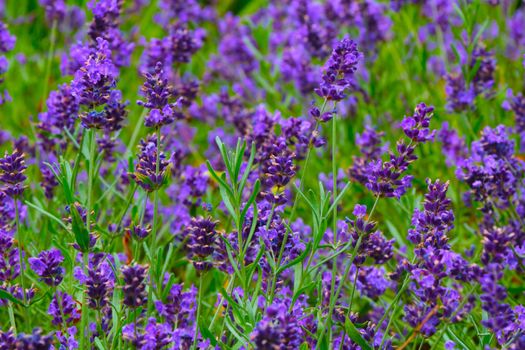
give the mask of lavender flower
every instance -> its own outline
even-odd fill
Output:
[[[109,101],[111,89],[115,86],[118,71],[111,59],[111,53],[109,49],[108,42],[101,38],[97,38],[97,48],[90,53],[83,65],[77,71],[71,85],[73,96],[78,97],[79,104],[92,108],[105,104]],[[102,128],[102,121],[97,121],[98,117],[92,115],[88,116],[84,114],[80,116],[86,128]]]
[[[421,103],[415,109],[414,115],[405,117],[402,123],[402,127],[405,133],[410,138],[410,142],[407,146],[401,139],[396,146],[398,156],[391,152],[389,161],[383,162],[380,160],[370,162],[368,166],[368,183],[365,185],[378,196],[393,197],[400,198],[406,191],[411,186],[412,176],[409,175],[401,177],[411,163],[418,158],[414,153],[417,143],[424,143],[433,138],[434,132],[429,130],[429,122],[433,112],[433,108]]]
[[[51,127],[53,127],[60,130],[64,128],[71,130],[73,127],[79,112],[79,103],[70,86],[66,84],[62,84],[57,91],[53,91],[50,93],[46,103],[48,111],[46,113],[45,122],[51,123]]]
[[[146,99],[146,101],[137,101],[138,104],[151,110],[145,118],[145,126],[150,127],[157,128],[163,125],[171,124],[176,119],[180,119],[182,116],[176,111],[177,103],[169,103],[169,99],[172,95],[172,87],[169,86],[167,80],[164,76],[161,63],[157,62],[154,73],[145,73],[146,79],[144,84],[141,88],[141,93]]]
[[[408,138],[413,142],[418,142],[422,143],[433,140],[434,135],[435,131],[431,132],[429,128],[434,109],[432,106],[428,107],[423,103],[419,103],[416,107],[413,115],[405,117],[401,123],[401,127]]]
[[[133,266],[123,266],[121,270],[123,275],[124,283],[123,291],[124,295],[124,299],[123,304],[131,308],[136,308],[146,304],[147,301],[146,284],[145,285],[146,280],[147,268],[138,264]]]
[[[389,260],[393,257],[393,244],[394,240],[387,240],[379,230],[374,231],[377,223],[365,220],[366,210],[366,206],[364,206],[357,204],[354,209],[355,219],[347,219],[349,234],[353,241],[352,244],[356,248],[358,240],[361,240],[361,244],[358,250],[358,254],[354,259],[354,264],[358,265],[362,265],[368,256],[374,259],[376,264],[382,264]]]
[[[89,27],[88,34],[94,47],[99,39],[107,40],[112,56],[109,56],[117,67],[129,65],[131,55],[135,46],[134,44],[126,41],[123,36],[119,28],[120,22],[120,15],[124,1],[118,0],[92,0],[87,4],[93,13],[93,20]]]
[[[442,126],[438,133],[438,138],[442,144],[442,150],[447,166],[459,166],[467,156],[468,150],[464,138],[461,138],[456,131],[450,128],[446,121]]]
[[[86,291],[90,308],[97,310],[101,310],[108,306],[110,298],[113,292],[114,284],[114,276],[111,267],[107,261],[104,260],[108,258],[106,254],[102,253],[96,253],[91,256],[89,263],[88,274],[84,275],[83,271],[78,267],[75,268],[75,276],[81,283],[86,285]]]
[[[385,134],[381,132],[377,132],[371,127],[367,125],[362,134],[356,134],[356,143],[362,155],[358,157],[352,155],[352,165],[348,170],[351,178],[365,185],[368,181],[367,167],[367,163],[371,161],[378,161],[385,151],[386,146],[381,146],[381,139]]]
[[[0,344],[3,348],[10,349],[36,349],[49,350],[53,348],[53,334],[43,334],[43,333],[41,328],[34,328],[31,334],[20,333],[15,337],[9,334],[10,332],[7,332],[8,334],[4,334],[4,332],[0,332]]]
[[[326,64],[322,79],[323,79],[319,87],[315,91],[319,96],[330,100],[339,101],[345,98],[344,91],[350,87],[352,82],[351,78],[352,78],[357,66],[360,56],[356,43],[350,39],[346,37],[342,41],[338,42]]]
[[[63,0],[39,0],[39,4],[45,9],[46,14],[46,18],[49,23],[56,21],[60,21],[64,18],[66,11],[66,6]]]
[[[13,237],[5,231],[0,228],[0,250],[2,253],[0,256],[0,282],[9,282],[15,280],[19,276],[20,272],[20,267],[18,249],[14,246],[14,242]]]
[[[138,240],[143,240],[148,237],[151,232],[151,227],[150,225],[146,226],[137,225],[133,225],[125,229],[126,234]]]
[[[186,246],[189,252],[189,256],[197,270],[202,272],[209,270],[212,266],[211,262],[207,261],[208,257],[213,254],[215,247],[216,235],[217,235],[215,227],[217,223],[201,217],[199,218],[192,218],[190,225],[186,229],[183,234],[188,240]]]
[[[62,281],[65,269],[59,265],[65,260],[60,250],[56,249],[50,249],[52,250],[43,251],[36,257],[30,258],[28,259],[31,269],[39,276],[41,281],[51,286],[58,286]]]
[[[448,182],[442,184],[438,179],[434,184],[427,178],[428,191],[425,195],[424,207],[424,211],[415,210],[412,220],[414,228],[409,230],[408,237],[413,243],[419,246],[431,246],[440,249],[448,249],[447,239],[447,233],[454,227],[454,213],[450,210],[451,200],[446,197],[446,192],[448,188]]]
[[[20,150],[16,149],[13,153],[9,154],[6,152],[3,158],[0,158],[0,183],[4,184],[2,191],[6,193],[9,196],[15,198],[19,197],[23,194],[25,187],[23,183],[27,178],[24,173],[27,167],[25,164],[24,155]]]
[[[0,21],[0,55],[0,73],[0,84],[4,81],[3,75],[7,72],[8,64],[7,58],[3,54],[7,53],[13,49],[16,41],[15,37],[9,33],[6,24]],[[0,105],[6,102],[12,100],[6,89],[4,92],[0,92]]]
[[[50,304],[48,309],[48,313],[52,316],[52,323],[57,326],[61,326],[64,325],[68,326],[73,324],[77,322],[80,318],[80,313],[76,303],[71,295],[60,291],[56,291]]]
[[[169,39],[174,62],[182,63],[186,63],[190,62],[192,55],[196,53],[201,47],[204,34],[202,31],[191,32],[189,29],[182,25],[176,24],[170,27]]]
[[[163,152],[162,152],[157,156],[157,151],[158,153],[156,142],[149,139],[141,141],[140,147],[140,152],[138,156],[139,160],[135,172],[131,173],[130,177],[137,182],[138,185],[148,192],[152,192],[161,187],[165,183],[166,171],[169,164]],[[157,157],[160,160],[158,166],[159,168],[157,173]]]
[[[295,349],[299,348],[305,336],[305,332],[302,327],[304,320],[302,307],[304,307],[300,301],[292,307],[292,311],[288,312],[291,302],[291,298],[285,298],[274,301],[274,304],[268,307],[264,316],[259,322],[251,336],[252,340],[258,349]]]

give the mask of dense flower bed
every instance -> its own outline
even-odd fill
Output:
[[[0,349],[497,349],[525,349],[525,3],[517,0],[318,0],[249,1],[109,0],[19,0],[0,3]]]

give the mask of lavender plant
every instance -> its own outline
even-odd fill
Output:
[[[0,1],[0,112],[0,340],[0,349],[158,349],[333,349],[337,350],[440,349],[525,349],[525,162],[525,25],[525,5],[520,0],[270,1],[89,0],[72,3],[62,0]]]

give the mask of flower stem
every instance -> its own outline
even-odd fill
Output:
[[[153,293],[155,277],[153,263],[153,257],[156,253],[156,246],[158,226],[157,225],[158,217],[159,195],[159,190],[157,187],[154,192],[154,204],[153,219],[151,236],[150,247],[150,286],[148,294],[148,311],[151,312],[153,307]],[[156,127],[156,141],[157,145],[156,154],[156,166],[155,175],[157,179],[160,171],[160,150],[161,138],[160,127]]]
[[[301,177],[300,179],[299,188],[302,189],[304,180],[307,170],[311,154],[312,146],[312,140],[310,140],[306,157]],[[290,233],[288,229],[286,229],[281,246],[276,266],[280,266],[282,258],[287,241],[289,233]],[[299,197],[298,191],[295,196],[293,205],[288,220],[288,225],[290,225],[293,220],[295,216],[296,211]],[[277,280],[277,276],[278,275],[274,274],[270,287],[269,298],[269,304],[273,301],[275,291],[275,287]],[[323,114],[328,100],[325,97],[319,114]],[[316,131],[318,127],[319,123],[317,121],[314,127],[314,131]]]
[[[203,278],[202,273],[199,277],[199,282],[198,299],[196,316],[195,323],[195,330],[193,342],[192,349],[196,349],[197,344],[197,340],[199,332],[199,322],[200,312],[202,300],[202,282]]]
[[[333,312],[337,299],[340,294],[344,284],[344,282],[348,277],[351,267],[356,257],[360,247],[362,243],[363,235],[359,235],[359,237],[353,250],[351,254],[351,258],[347,263],[345,270],[339,284],[333,297],[333,299],[331,294],[328,315],[326,319],[326,326],[321,330],[321,334],[318,338],[318,345],[323,337],[324,333],[327,329],[331,327],[332,317]],[[370,212],[367,222],[370,222],[371,219],[376,207],[379,200],[380,196],[378,195]]]
[[[89,235],[91,232],[91,218],[92,204],[93,180],[95,167],[95,147],[96,145],[95,132],[89,128],[88,132],[89,136],[88,138],[89,142],[89,162],[87,186],[87,195],[86,218],[86,227]],[[84,290],[82,297],[81,332],[80,330],[81,338],[80,348],[84,350],[86,340],[88,337],[87,325],[89,320],[87,300],[87,291]],[[87,276],[88,272],[89,256],[89,251],[83,253],[83,265],[84,275]],[[85,290],[88,287],[85,284]],[[78,152],[82,152],[81,148]]]
[[[42,99],[42,110],[44,107],[44,102],[47,96],[48,90],[48,84],[51,71],[51,65],[54,52],[56,38],[57,28],[57,24],[58,24],[56,20],[53,20],[51,31],[50,45],[49,48],[47,56],[46,65],[45,77],[44,84]]]
[[[354,279],[354,281],[348,307],[345,319],[350,317],[353,300],[356,288],[357,279],[359,271],[359,267],[357,267]],[[347,327],[343,328],[343,336],[342,334],[339,350],[343,349],[344,340],[346,335],[346,328]]]
[[[15,218],[16,232],[18,247],[19,258],[20,270],[20,282],[22,291],[23,301],[24,305],[26,302],[26,298],[24,278],[24,265],[22,246],[22,240],[20,228],[20,223],[19,212],[18,203],[19,205],[18,199],[15,198],[14,202],[15,212]]]
[[[16,323],[14,315],[13,304],[11,301],[8,301],[8,312],[11,325],[11,327],[16,336],[17,332]]]
[[[336,159],[336,142],[337,138],[336,125],[336,116],[334,113],[332,120],[332,166],[333,188],[333,204],[332,223],[333,241],[334,247],[337,243],[337,205],[335,205],[336,200],[337,196],[337,178],[336,174],[337,170]],[[333,257],[332,270],[331,291],[335,289],[337,270],[337,257]],[[332,329],[328,330],[329,338],[329,343],[331,336],[331,330]]]

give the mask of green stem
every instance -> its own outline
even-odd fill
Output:
[[[332,166],[333,188],[333,204],[334,202],[333,210],[332,221],[333,243],[335,247],[337,243],[337,206],[335,203],[337,196],[337,178],[336,174],[337,170],[336,161],[336,142],[337,138],[336,125],[336,115],[333,115],[332,122]],[[335,256],[332,263],[332,271],[331,290],[335,289],[337,270],[337,259]],[[328,339],[331,344],[331,337],[332,333],[330,328],[328,331],[329,339]]]
[[[89,336],[87,328],[88,320],[89,319],[88,315],[89,309],[88,310],[87,292],[85,289],[83,292],[82,298],[81,321],[81,328],[80,332],[81,336],[80,349],[85,349],[86,341]],[[83,254],[83,262],[84,266],[83,268],[85,277],[88,273],[89,253],[85,252]]]
[[[348,308],[345,319],[349,319],[353,302],[353,300],[356,288],[357,279],[359,271],[359,267],[357,267],[355,275],[350,298]],[[339,350],[343,349],[344,340],[346,335],[346,327],[344,327],[343,330],[343,336],[342,336],[340,345]]]
[[[26,304],[26,296],[24,278],[24,269],[25,265],[24,263],[22,247],[22,240],[20,227],[19,212],[18,203],[19,203],[16,197],[14,201],[15,212],[15,216],[16,234],[18,246],[19,259],[20,269],[20,281],[22,292],[23,299],[23,303]]]
[[[311,154],[312,146],[312,142],[310,140],[306,157],[301,177],[300,179],[299,188],[302,189],[304,180],[307,170]],[[281,246],[276,266],[280,266],[280,265],[289,234],[290,233],[288,229],[286,229]],[[293,220],[295,216],[296,211],[299,197],[299,191],[295,196],[294,203],[288,219],[289,226]],[[270,287],[269,298],[269,304],[273,301],[275,290],[275,286],[278,275],[274,274]],[[323,114],[328,100],[325,97],[321,108],[320,113]],[[317,121],[314,127],[314,131],[316,131],[318,127],[319,123]]]
[[[153,293],[155,277],[154,269],[153,264],[153,257],[156,253],[156,248],[158,228],[157,224],[158,218],[159,194],[159,188],[156,188],[154,192],[154,204],[153,219],[151,236],[150,247],[150,262],[150,286],[148,294],[148,310],[150,313],[153,308]],[[160,150],[161,138],[160,127],[156,127],[156,141],[157,145],[156,156],[156,168],[155,173],[157,179],[160,171]]]
[[[202,273],[199,277],[199,285],[197,309],[196,317],[195,322],[195,329],[194,338],[193,342],[192,349],[196,349],[198,335],[199,333],[199,322],[200,312],[202,300],[202,282],[203,278]]]
[[[17,334],[17,330],[16,323],[14,315],[13,304],[11,301],[8,301],[8,312],[11,325],[13,331],[15,335]]]
[[[354,261],[357,255],[359,249],[362,243],[363,235],[360,235],[354,248],[352,252],[350,260],[348,261],[343,275],[337,288],[335,293],[330,299],[329,312],[326,321],[326,325],[322,328],[320,336],[318,338],[318,346],[320,343],[326,330],[331,327],[332,316],[335,306],[337,299],[340,294],[344,284],[344,282],[347,278]],[[378,203],[380,196],[378,195],[370,212],[367,222],[371,222],[370,221]]]
[[[48,90],[48,85],[51,69],[52,60],[54,52],[56,38],[57,26],[57,22],[55,19],[52,24],[51,33],[50,44],[47,57],[46,63],[46,67],[44,85],[42,99],[42,110],[44,107],[44,102],[47,96]]]
[[[87,186],[87,195],[86,218],[86,227],[89,235],[91,232],[91,221],[93,181],[95,167],[95,148],[96,144],[95,133],[92,129],[88,129],[89,137],[89,162]],[[86,344],[86,340],[88,337],[88,331],[87,327],[89,319],[86,290],[83,291],[82,299],[81,332],[80,330],[81,338],[80,348],[84,349]],[[83,260],[84,264],[83,269],[86,276],[88,275],[89,252],[83,252]],[[78,151],[82,153],[82,150]],[[86,285],[84,289],[87,289]]]
[[[222,306],[224,302],[225,298],[223,296],[220,301],[215,313],[210,324],[210,325],[209,329],[212,330],[215,323],[220,312]],[[236,276],[232,275],[231,276],[226,289],[227,292],[230,293],[233,286],[233,282],[235,277]]]

